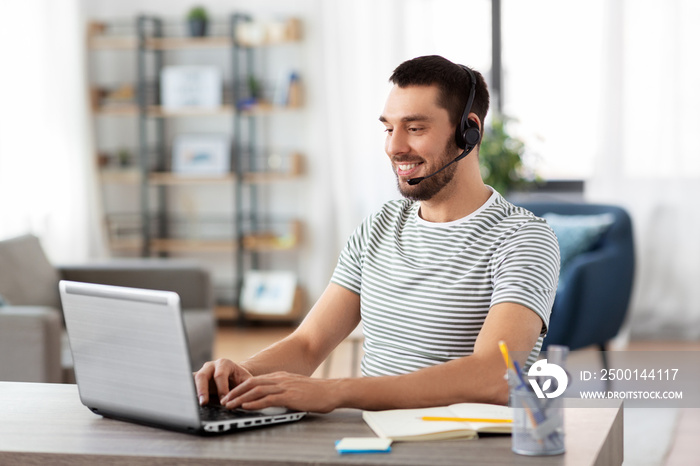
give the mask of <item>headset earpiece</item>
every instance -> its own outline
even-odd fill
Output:
[[[458,147],[462,149],[467,149],[465,148],[475,146],[481,141],[481,134],[477,123],[471,120],[467,120],[467,124],[463,125],[460,123],[457,127],[455,133],[455,140]]]
[[[479,142],[481,138],[480,129],[479,131],[478,125],[474,122],[470,120],[470,125],[469,123],[466,130],[464,133],[464,139],[467,146],[476,146]]]

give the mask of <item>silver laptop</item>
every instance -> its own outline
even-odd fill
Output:
[[[67,331],[74,362],[75,375],[82,403],[95,413],[112,418],[200,434],[212,434],[299,420],[307,413],[281,409],[258,412],[226,409],[220,406],[199,407],[180,308],[180,297],[174,292],[149,290],[66,281],[61,281],[59,285]]]

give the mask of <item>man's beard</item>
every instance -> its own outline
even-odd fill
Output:
[[[454,176],[457,166],[456,164],[452,164],[440,172],[424,179],[417,184],[412,186],[405,183],[402,184],[397,174],[397,184],[400,194],[408,199],[416,201],[425,201],[431,199],[450,183]],[[450,154],[454,152],[455,145],[452,143],[447,145],[440,160],[439,166],[428,173],[431,173],[448,164],[453,158]]]

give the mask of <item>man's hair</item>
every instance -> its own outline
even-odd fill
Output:
[[[400,87],[437,85],[439,92],[437,105],[448,110],[450,121],[455,127],[460,123],[469,95],[471,87],[471,78],[468,72],[458,65],[440,56],[433,55],[419,57],[405,61],[396,68],[388,81]],[[476,89],[471,111],[479,117],[480,121],[482,134],[484,130],[484,122],[489,106],[489,94],[487,85],[481,73],[472,69],[476,79]]]

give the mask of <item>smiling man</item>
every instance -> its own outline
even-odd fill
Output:
[[[207,404],[213,395],[229,408],[259,409],[276,405],[304,411],[327,412],[343,406],[368,410],[436,406],[468,401],[506,404],[509,392],[503,377],[505,368],[497,343],[503,339],[515,354],[522,354],[520,364],[531,364],[538,354],[548,323],[558,279],[559,257],[557,239],[543,220],[511,204],[482,181],[479,170],[478,147],[489,100],[487,86],[479,73],[435,55],[411,59],[397,67],[390,79],[393,84],[380,119],[386,130],[385,150],[395,171],[399,190],[405,199],[388,202],[380,211],[368,217],[354,232],[340,256],[330,284],[299,327],[291,335],[240,364],[224,359],[207,363],[194,375],[201,404]],[[361,320],[365,337],[362,378],[318,379],[309,376]]]

